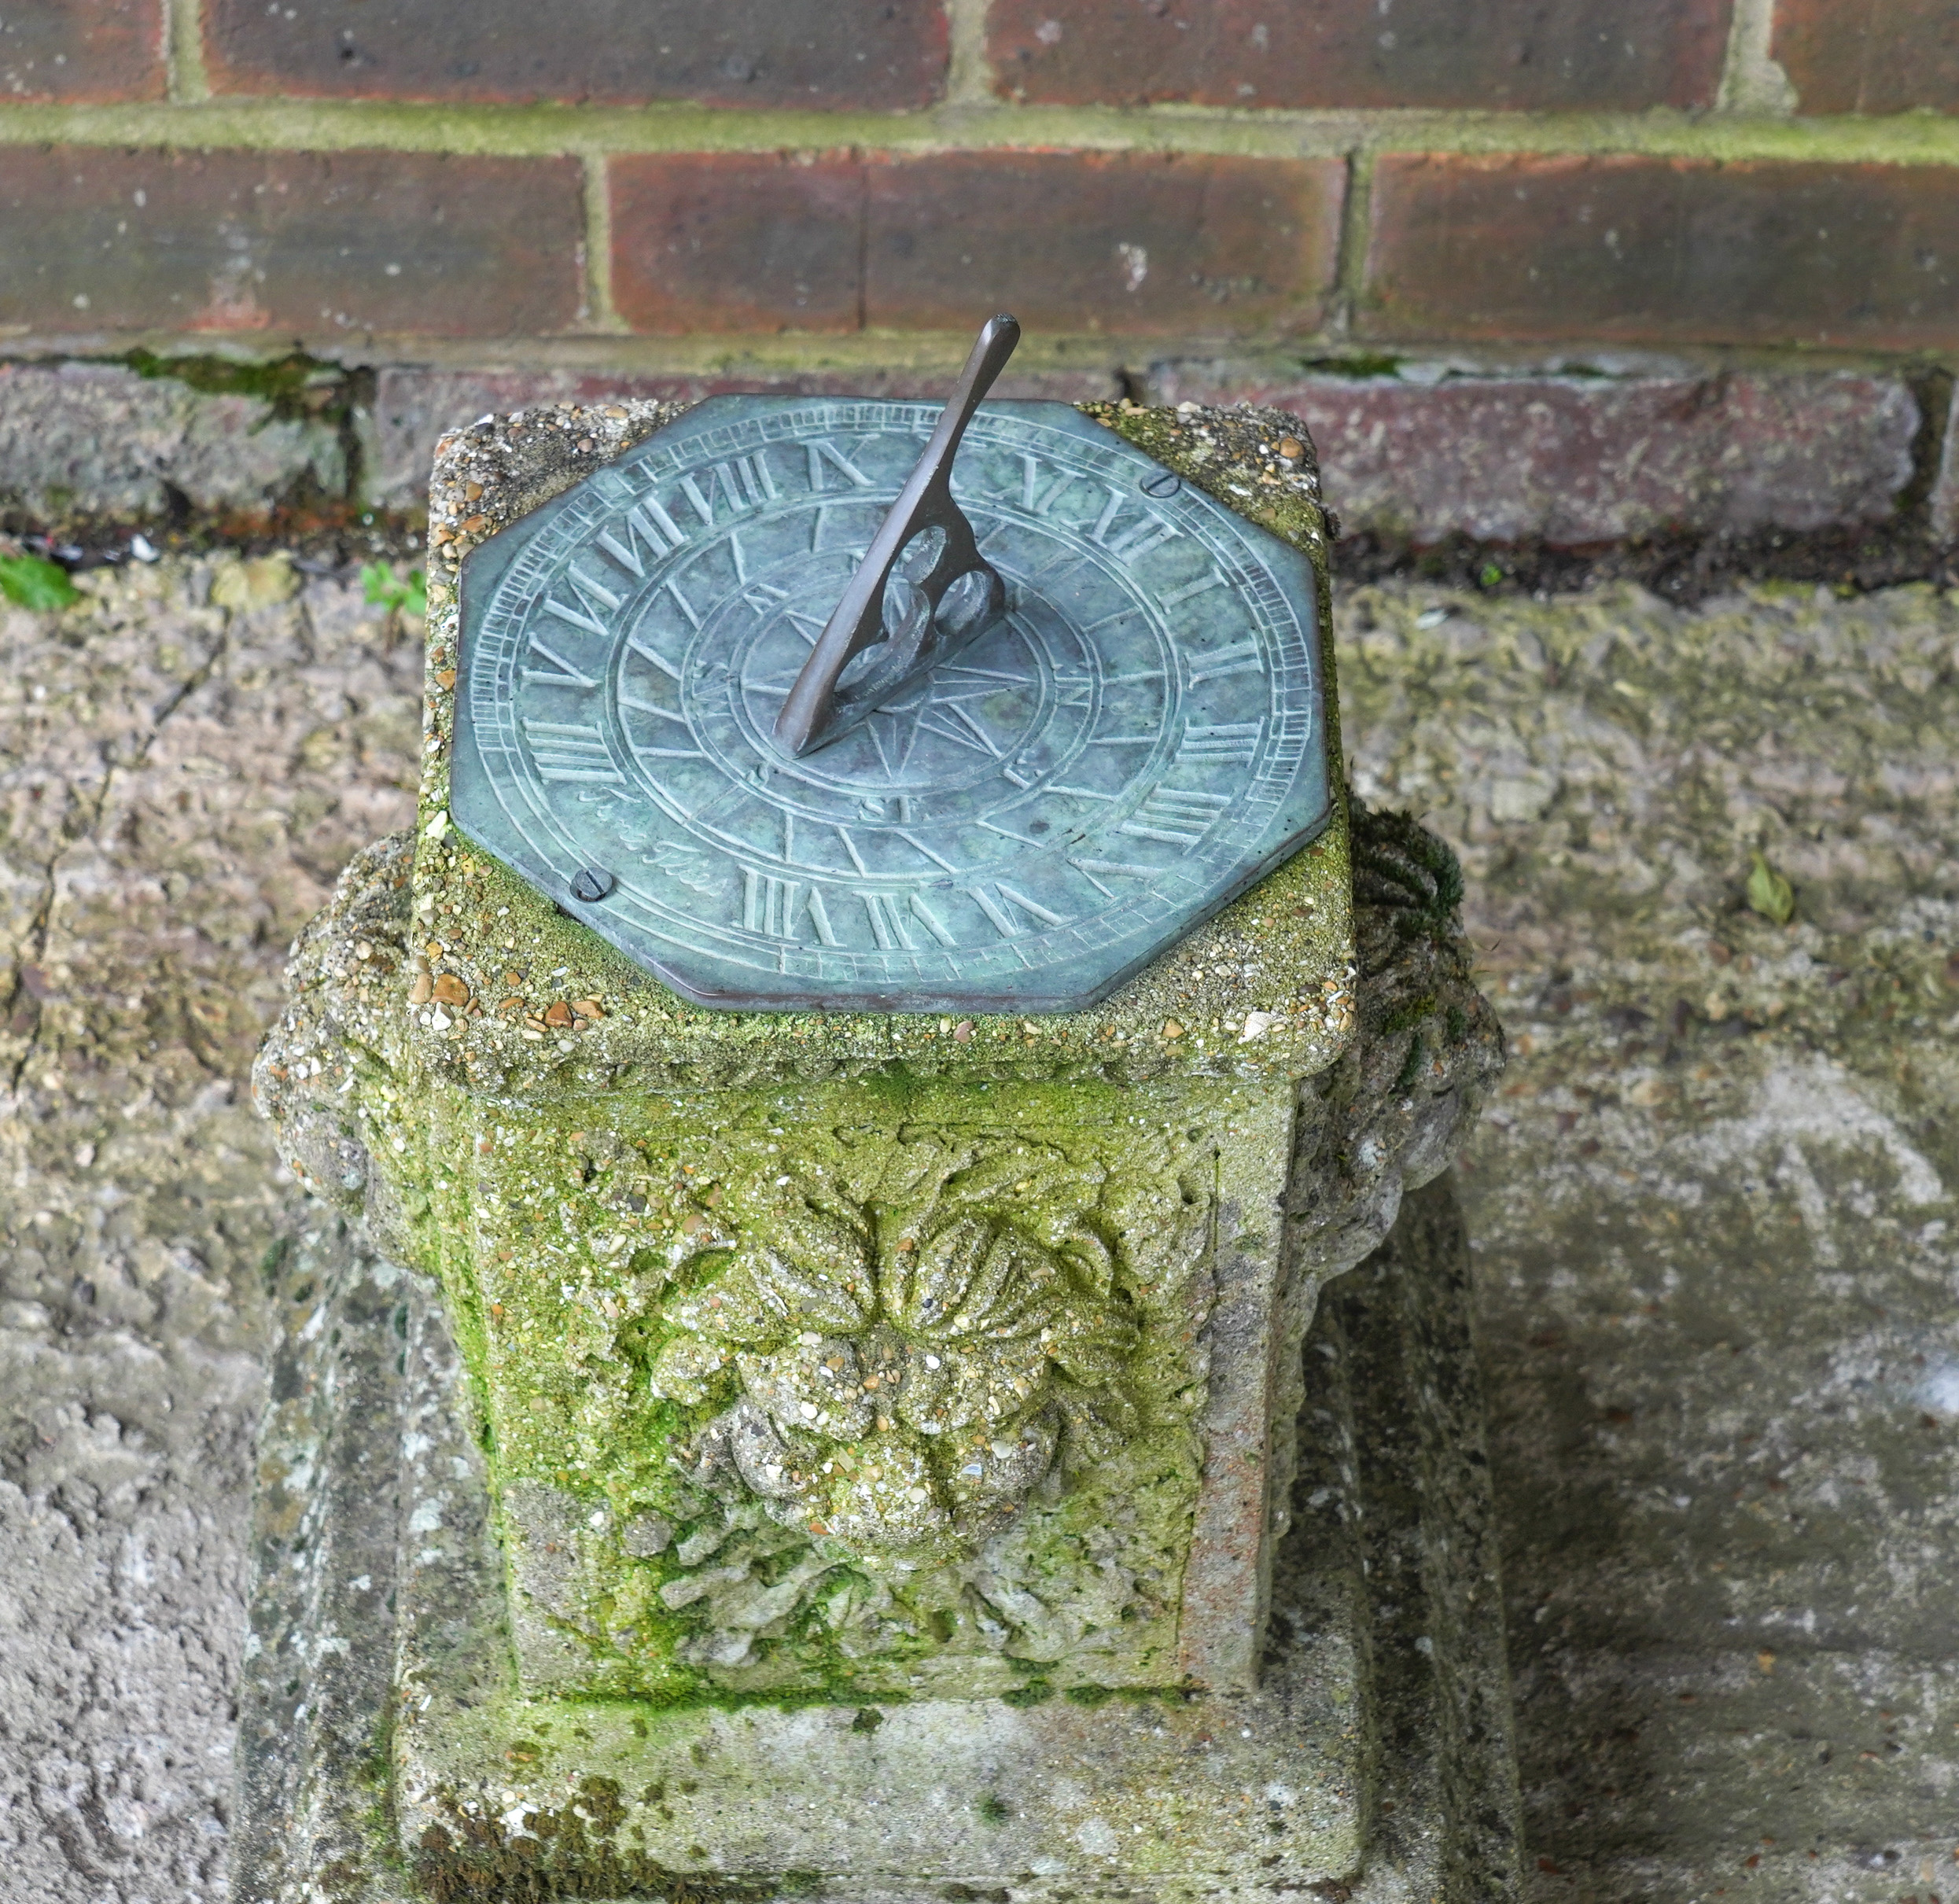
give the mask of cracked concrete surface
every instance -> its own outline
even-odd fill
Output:
[[[1953,1555],[1959,1379],[1954,1248],[1959,1012],[1959,607],[1921,588],[1852,600],[1768,587],[1679,612],[1628,589],[1537,603],[1396,587],[1352,591],[1339,602],[1346,747],[1368,798],[1416,806],[1464,853],[1484,980],[1512,1033],[1513,1063],[1460,1183],[1477,1250],[1535,1898],[1924,1901],[1959,1892],[1959,1567]],[[135,572],[57,618],[7,615],[0,730],[9,1015],[0,1051],[0,1207],[8,1229],[0,1364],[0,1895],[162,1904],[221,1893],[250,1431],[263,1398],[261,1271],[295,1217],[241,1085],[290,937],[353,846],[407,822],[417,744],[414,657],[339,584],[230,565]],[[1794,881],[1796,919],[1776,928],[1742,903],[1753,848]]]
[[[242,1608],[251,1438],[264,1392],[261,1271],[292,1231],[293,1207],[244,1086],[252,1049],[278,1006],[285,946],[355,846],[411,817],[418,734],[419,651],[343,586],[300,579],[282,559],[97,573],[86,599],[57,617],[0,607],[0,920],[6,958],[0,1055],[0,1895],[60,1904],[222,1897]]]

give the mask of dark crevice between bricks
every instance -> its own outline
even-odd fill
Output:
[[[1691,606],[1750,580],[1805,581],[1853,595],[1917,581],[1950,588],[1959,578],[1959,546],[1940,536],[1931,515],[1933,497],[1945,457],[1954,388],[1953,372],[1935,366],[1907,378],[1920,417],[1909,450],[1910,476],[1895,496],[1894,514],[1887,521],[1804,529],[1666,530],[1607,543],[1571,545],[1534,539],[1506,544],[1459,535],[1430,545],[1365,531],[1336,543],[1334,572],[1342,582],[1355,586],[1392,578],[1427,580],[1440,587],[1500,594],[1547,595],[1575,592],[1616,581],[1632,580],[1671,602]],[[1323,367],[1358,374],[1350,360]]]
[[[1945,588],[1959,585],[1959,550],[1936,543],[1920,524],[1805,531],[1662,534],[1573,548],[1543,542],[1494,543],[1461,536],[1424,547],[1367,532],[1342,538],[1333,551],[1335,581],[1350,588],[1391,579],[1423,580],[1439,588],[1497,595],[1567,595],[1629,580],[1676,605],[1692,606],[1748,581],[1806,581],[1850,595],[1918,581]],[[68,524],[57,529],[0,519],[0,532],[75,570],[127,561],[130,535],[139,532],[165,553],[199,553],[226,547],[250,556],[285,549],[311,573],[347,573],[372,560],[421,565],[425,558],[425,515],[422,510],[359,511],[349,505],[330,512],[279,506],[260,517],[221,517],[186,510],[181,519]]]
[[[1896,499],[1901,520],[1926,522],[1932,495],[1939,476],[1949,431],[1954,381],[1951,370],[1935,366],[1905,380],[1919,411],[1920,422],[1910,446],[1911,477]]]
[[[1392,579],[1417,579],[1443,588],[1538,595],[1577,592],[1618,581],[1632,580],[1669,602],[1692,606],[1750,580],[1806,581],[1854,595],[1916,581],[1950,588],[1959,577],[1959,550],[1939,545],[1923,520],[1810,530],[1657,533],[1614,543],[1567,547],[1536,540],[1503,544],[1458,536],[1427,546],[1367,532],[1344,538],[1334,548],[1335,580],[1352,587]]]
[[[1408,359],[1404,355],[1383,353],[1349,352],[1337,355],[1301,357],[1298,364],[1301,375],[1343,377],[1358,381],[1399,377],[1403,366]],[[1561,377],[1585,374],[1559,369],[1556,374]]]
[[[17,543],[24,552],[50,558],[72,572],[127,563],[132,536],[141,533],[160,554],[195,555],[225,549],[251,557],[282,550],[292,555],[304,573],[349,575],[368,562],[423,564],[425,517],[422,511],[366,511],[346,503],[318,510],[281,505],[263,513],[230,514],[191,510],[186,506],[180,517],[86,518],[50,526],[0,511],[0,554]]]

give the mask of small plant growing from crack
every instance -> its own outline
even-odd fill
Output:
[[[51,560],[24,555],[0,555],[0,596],[22,608],[40,611],[58,610],[79,599],[79,595],[64,569]]]
[[[411,569],[405,577],[399,577],[383,562],[365,564],[361,572],[364,598],[368,604],[385,606],[391,613],[421,619],[426,617],[428,609],[425,571]]]
[[[1796,900],[1790,881],[1769,862],[1762,853],[1757,849],[1751,854],[1752,865],[1746,885],[1745,897],[1749,908],[1777,926],[1786,926],[1794,916]]]

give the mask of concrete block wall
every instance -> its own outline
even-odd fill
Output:
[[[0,14],[0,496],[87,499],[103,447],[65,441],[57,373],[152,377],[184,360],[305,358],[355,377],[345,478],[374,502],[413,505],[439,429],[489,408],[604,392],[943,388],[981,315],[1011,308],[1029,330],[1011,388],[1028,393],[1280,402],[1307,418],[1347,525],[1408,537],[1590,543],[1646,533],[1906,525],[1936,540],[1959,521],[1946,429],[1959,336],[1959,44],[1949,0],[487,0],[445,9],[408,0],[16,0]],[[323,460],[300,429],[294,450],[317,494]]]

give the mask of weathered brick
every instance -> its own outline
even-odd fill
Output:
[[[838,155],[806,160],[771,154],[712,153],[629,157],[613,161],[610,181],[613,238],[613,291],[619,310],[635,329],[654,332],[771,330],[848,331],[862,323],[864,168],[853,159]]]
[[[1344,169],[1339,163],[1132,153],[989,152],[942,155],[931,160],[872,166],[867,235],[867,316],[871,324],[965,329],[977,305],[1014,309],[1028,326],[1043,330],[1232,334],[1317,326],[1334,270]]]
[[[82,102],[160,98],[166,82],[161,0],[10,0],[0,17],[0,102]]]
[[[620,309],[635,328],[655,333],[793,329],[844,332],[867,326],[964,330],[994,308],[1012,308],[1030,330],[1232,335],[1316,324],[1333,271],[1343,170],[1337,163],[1130,153],[990,151],[906,158],[722,154],[631,157],[613,164],[614,291]]]
[[[1392,156],[1378,165],[1362,326],[1372,336],[1769,343],[1891,348],[1939,348],[1959,340],[1959,170],[1934,167],[1662,160],[1637,157],[1480,157]]]
[[[689,402],[726,392],[862,395],[901,398],[944,398],[957,379],[960,359],[952,355],[931,369],[834,369],[790,372],[737,363],[711,373],[587,370],[469,370],[403,364],[385,367],[378,374],[374,415],[377,451],[371,490],[374,499],[389,506],[407,506],[426,498],[435,444],[444,432],[490,413],[509,413],[543,403],[600,403],[620,397]],[[1024,370],[1011,364],[994,388],[996,396],[1065,401],[1111,400],[1124,394],[1120,377],[1107,363],[1077,370]]]
[[[1910,479],[1919,407],[1902,379],[1874,374],[1817,372],[1611,379],[1490,376],[1423,381],[1397,377],[1290,377],[1206,364],[1166,363],[1149,374],[1150,401],[1275,405],[1303,418],[1319,455],[1325,493],[1347,530],[1368,529],[1431,544],[1455,533],[1501,543],[1537,539],[1567,547],[1604,543],[1662,530],[1804,530],[1887,520]]]
[[[994,0],[987,44],[1002,93],[1030,101],[1073,103],[1183,101],[1228,106],[1320,108],[1440,107],[1630,109],[1712,104],[1728,32],[1729,0],[1485,0],[1471,9],[1449,0],[1324,0],[1276,6],[1252,0]]]
[[[948,28],[942,6],[910,0],[556,0],[544,16],[530,0],[484,0],[458,11],[406,0],[293,0],[270,9],[260,0],[210,0],[205,43],[212,83],[219,91],[341,98],[627,104],[676,98],[721,105],[898,108],[927,105],[941,92],[948,59]]]
[[[258,512],[304,489],[330,499],[344,493],[348,472],[337,429],[326,420],[280,416],[271,403],[248,394],[201,392],[167,375],[143,376],[118,363],[0,363],[0,507],[16,508],[46,524],[76,516],[144,516],[168,513],[172,491],[199,510]]]
[[[7,320],[43,333],[126,330],[270,331],[322,341],[370,332],[461,336],[525,334],[564,328],[580,308],[577,252],[584,234],[579,168],[575,160],[482,158],[369,151],[329,154],[133,151],[99,148],[0,148],[0,257],[6,258]]]
[[[1782,64],[1806,113],[1887,113],[1920,109],[1959,112],[1959,6],[1952,0],[1779,0],[1771,41],[1771,56]]]

